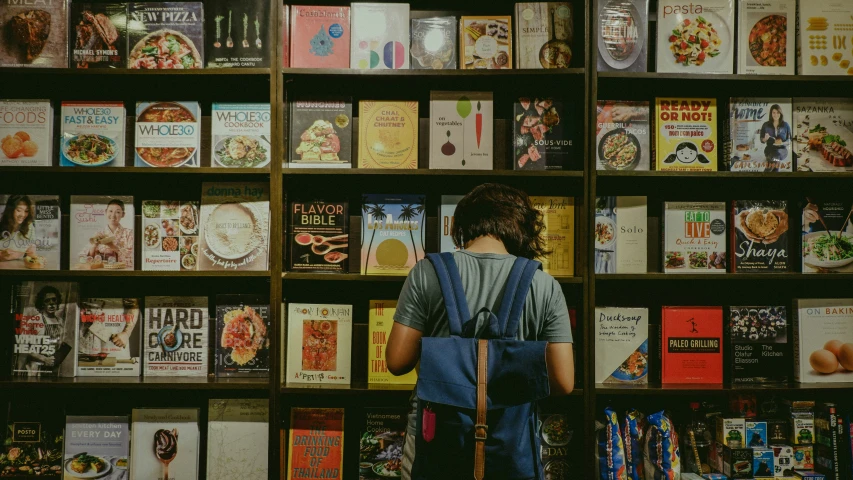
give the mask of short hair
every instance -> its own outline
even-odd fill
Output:
[[[698,153],[698,148],[694,143],[690,142],[680,142],[676,148],[676,152],[686,148]]]
[[[40,311],[44,309],[44,301],[46,296],[51,293],[55,295],[58,299],[58,304],[62,304],[62,297],[60,291],[55,287],[51,285],[47,285],[42,288],[37,294],[35,301],[35,305],[36,309]]]

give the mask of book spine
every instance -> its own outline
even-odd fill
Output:
[[[853,478],[853,417],[849,412],[845,415],[846,423],[844,427],[845,432],[844,439],[846,443],[846,455],[845,455],[847,463],[845,470],[847,472],[848,478]]]
[[[732,202],[730,220],[730,226],[729,230],[730,236],[730,243],[732,251],[730,260],[731,262],[730,273],[737,273],[737,253],[736,255],[737,236],[735,223],[737,214],[737,202],[736,200]]]
[[[831,413],[832,443],[832,450],[834,471],[836,480],[840,480],[848,478],[843,473],[847,463],[842,448],[844,436],[844,423],[838,411],[838,408],[832,408]]]
[[[670,379],[667,369],[667,357],[665,344],[667,340],[667,330],[666,326],[667,318],[667,308],[662,308],[661,313],[660,340],[659,344],[660,358],[661,383],[668,383]]]
[[[794,379],[797,383],[801,381],[801,368],[800,364],[801,360],[799,322],[800,324],[799,315],[798,301],[794,300],[793,308],[791,313],[793,341],[793,352],[794,374]]]

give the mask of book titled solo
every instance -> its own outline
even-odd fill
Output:
[[[365,213],[362,218],[361,261],[361,272],[366,275],[406,275],[417,261],[424,258],[425,219],[425,196],[413,194],[401,195],[385,195],[369,194],[362,197],[362,207]]]
[[[595,254],[595,273],[647,273],[647,237],[648,233],[647,222],[647,198],[638,196],[620,196],[618,197],[597,197],[596,201],[594,238]]]
[[[449,92],[431,91],[430,96],[430,169],[439,169],[491,170],[493,166],[493,104],[491,92]]]
[[[288,328],[287,369],[288,381],[299,383],[340,384],[350,384],[351,377],[352,305],[311,304],[293,304],[288,305]]]
[[[396,311],[397,301],[393,300],[371,300],[369,314],[369,337],[368,360],[368,384],[395,384],[414,385],[417,381],[417,373],[414,369],[405,375],[399,376],[393,375],[388,371],[385,359],[385,351],[389,335],[394,322],[393,318]]]
[[[595,309],[596,372],[595,383],[632,383],[643,384],[648,383],[648,336],[649,330],[648,326],[649,316],[647,308],[600,307]]]
[[[723,379],[722,367],[723,361],[722,336],[723,332],[721,307],[662,307],[662,383],[687,384],[721,384]]]
[[[207,297],[158,297],[145,297],[145,310],[143,336],[145,361],[144,366],[144,376],[183,376],[206,377],[208,369],[208,334],[209,328],[208,301]]]
[[[198,478],[199,449],[199,427],[198,423],[199,411],[193,408],[143,408],[132,410],[132,424],[131,455],[132,461],[130,467],[131,478],[138,479],[165,480],[194,480]]]
[[[344,429],[344,408],[292,408],[291,412],[288,447],[287,480],[306,479],[323,479],[338,480],[342,478],[343,463]],[[316,446],[322,444],[322,449]]]

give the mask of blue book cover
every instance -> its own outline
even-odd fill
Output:
[[[407,275],[416,262],[424,258],[425,212],[425,195],[413,194],[393,195],[369,194],[362,197],[362,232],[361,273],[367,275]]]

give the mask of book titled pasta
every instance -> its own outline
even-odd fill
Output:
[[[659,171],[716,171],[719,146],[717,138],[717,106],[715,98],[657,98],[655,104],[655,136],[656,142],[655,169]]]
[[[312,304],[290,303],[287,312],[288,337],[287,360],[287,381],[293,383],[336,384],[350,384],[351,378],[352,305]]]
[[[360,168],[391,169],[416,169],[418,165],[418,101],[359,101],[358,167]]]

